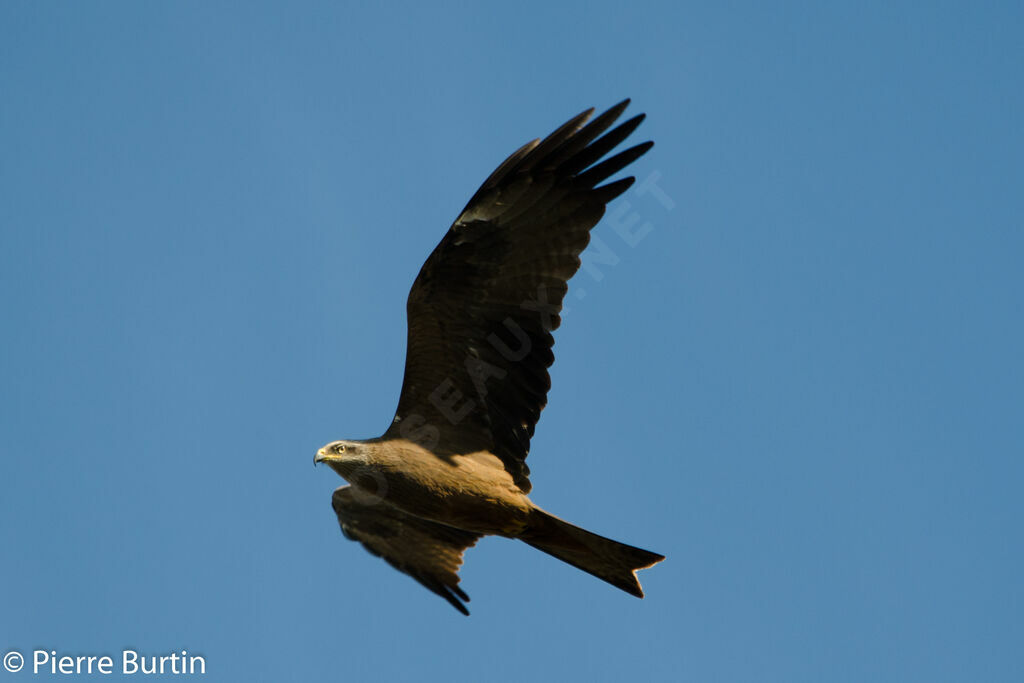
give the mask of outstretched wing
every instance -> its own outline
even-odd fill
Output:
[[[585,125],[593,109],[574,117],[542,141],[529,142],[500,165],[477,192],[427,260],[412,287],[407,303],[408,345],[404,381],[395,420],[385,436],[416,440],[440,455],[486,450],[496,454],[523,492],[531,490],[525,458],[550,385],[548,370],[554,361],[552,331],[560,325],[559,316],[568,281],[580,266],[580,254],[589,242],[589,232],[604,214],[606,204],[630,187],[633,177],[597,186],[646,152],[654,144],[647,141],[600,161],[642,122],[642,113],[603,135],[629,104],[627,99]]]
[[[458,587],[459,579],[457,572],[462,563],[462,553],[479,539],[480,535],[409,515],[367,493],[365,499],[351,486],[344,486],[335,490],[331,501],[343,533],[348,539],[360,542],[369,552],[383,558],[396,569],[411,576],[428,589],[447,600],[453,607],[468,616],[469,612],[463,603],[469,601],[468,595]]]

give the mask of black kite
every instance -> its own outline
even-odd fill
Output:
[[[608,203],[631,186],[633,177],[598,185],[648,151],[654,143],[645,142],[602,160],[644,120],[642,113],[605,133],[628,106],[628,99],[587,123],[593,109],[579,114],[544,139],[525,144],[498,167],[475,194],[422,267],[407,302],[408,344],[404,381],[394,422],[382,437],[360,441],[336,441],[319,450],[315,462],[326,462],[352,485],[336,489],[332,502],[343,533],[442,597],[465,615],[468,597],[457,584],[463,552],[486,534],[519,539],[640,598],[644,595],[634,572],[663,560],[663,556],[607,539],[569,524],[538,508],[526,497],[531,488],[525,458],[550,385],[553,339],[568,281],[581,265],[580,256]]]

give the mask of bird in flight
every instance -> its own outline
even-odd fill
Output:
[[[458,586],[463,553],[484,535],[516,538],[642,599],[643,593],[635,572],[663,560],[664,556],[611,540],[570,524],[542,510],[528,499],[531,485],[525,458],[550,385],[553,340],[568,282],[581,265],[580,256],[608,203],[632,186],[633,177],[600,184],[647,152],[654,143],[644,142],[604,159],[643,122],[643,113],[611,128],[630,102],[626,99],[590,121],[593,109],[580,113],[545,138],[531,141],[507,158],[480,187],[421,268],[407,300],[408,336],[404,380],[395,417],[386,432],[376,439],[333,441],[316,452],[315,463],[325,462],[350,484],[336,489],[331,501],[344,535],[415,579],[467,616],[468,595]]]

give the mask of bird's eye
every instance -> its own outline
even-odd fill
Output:
[[[345,446],[340,444],[335,447],[335,449],[337,453],[341,453],[345,452]]]

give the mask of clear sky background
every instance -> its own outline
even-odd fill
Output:
[[[1019,3],[533,3],[471,4],[4,2],[0,7],[0,449],[0,650],[53,649],[65,654],[200,652],[214,681],[363,680],[1024,681],[1024,438],[1024,163],[1022,87],[1024,11]],[[652,227],[636,246],[626,244],[607,220],[594,230],[619,261],[573,279],[555,349],[554,383],[530,453],[536,503],[588,529],[666,554],[669,560],[640,575],[648,598],[637,600],[518,542],[489,538],[468,553],[461,584],[472,597],[470,619],[341,536],[329,504],[340,478],[311,459],[323,442],[381,434],[397,403],[405,348],[404,298],[420,265],[477,186],[507,154],[589,106],[606,107],[629,95],[648,118],[633,139],[657,141],[632,172],[656,180],[674,206],[631,190],[615,206]]]

